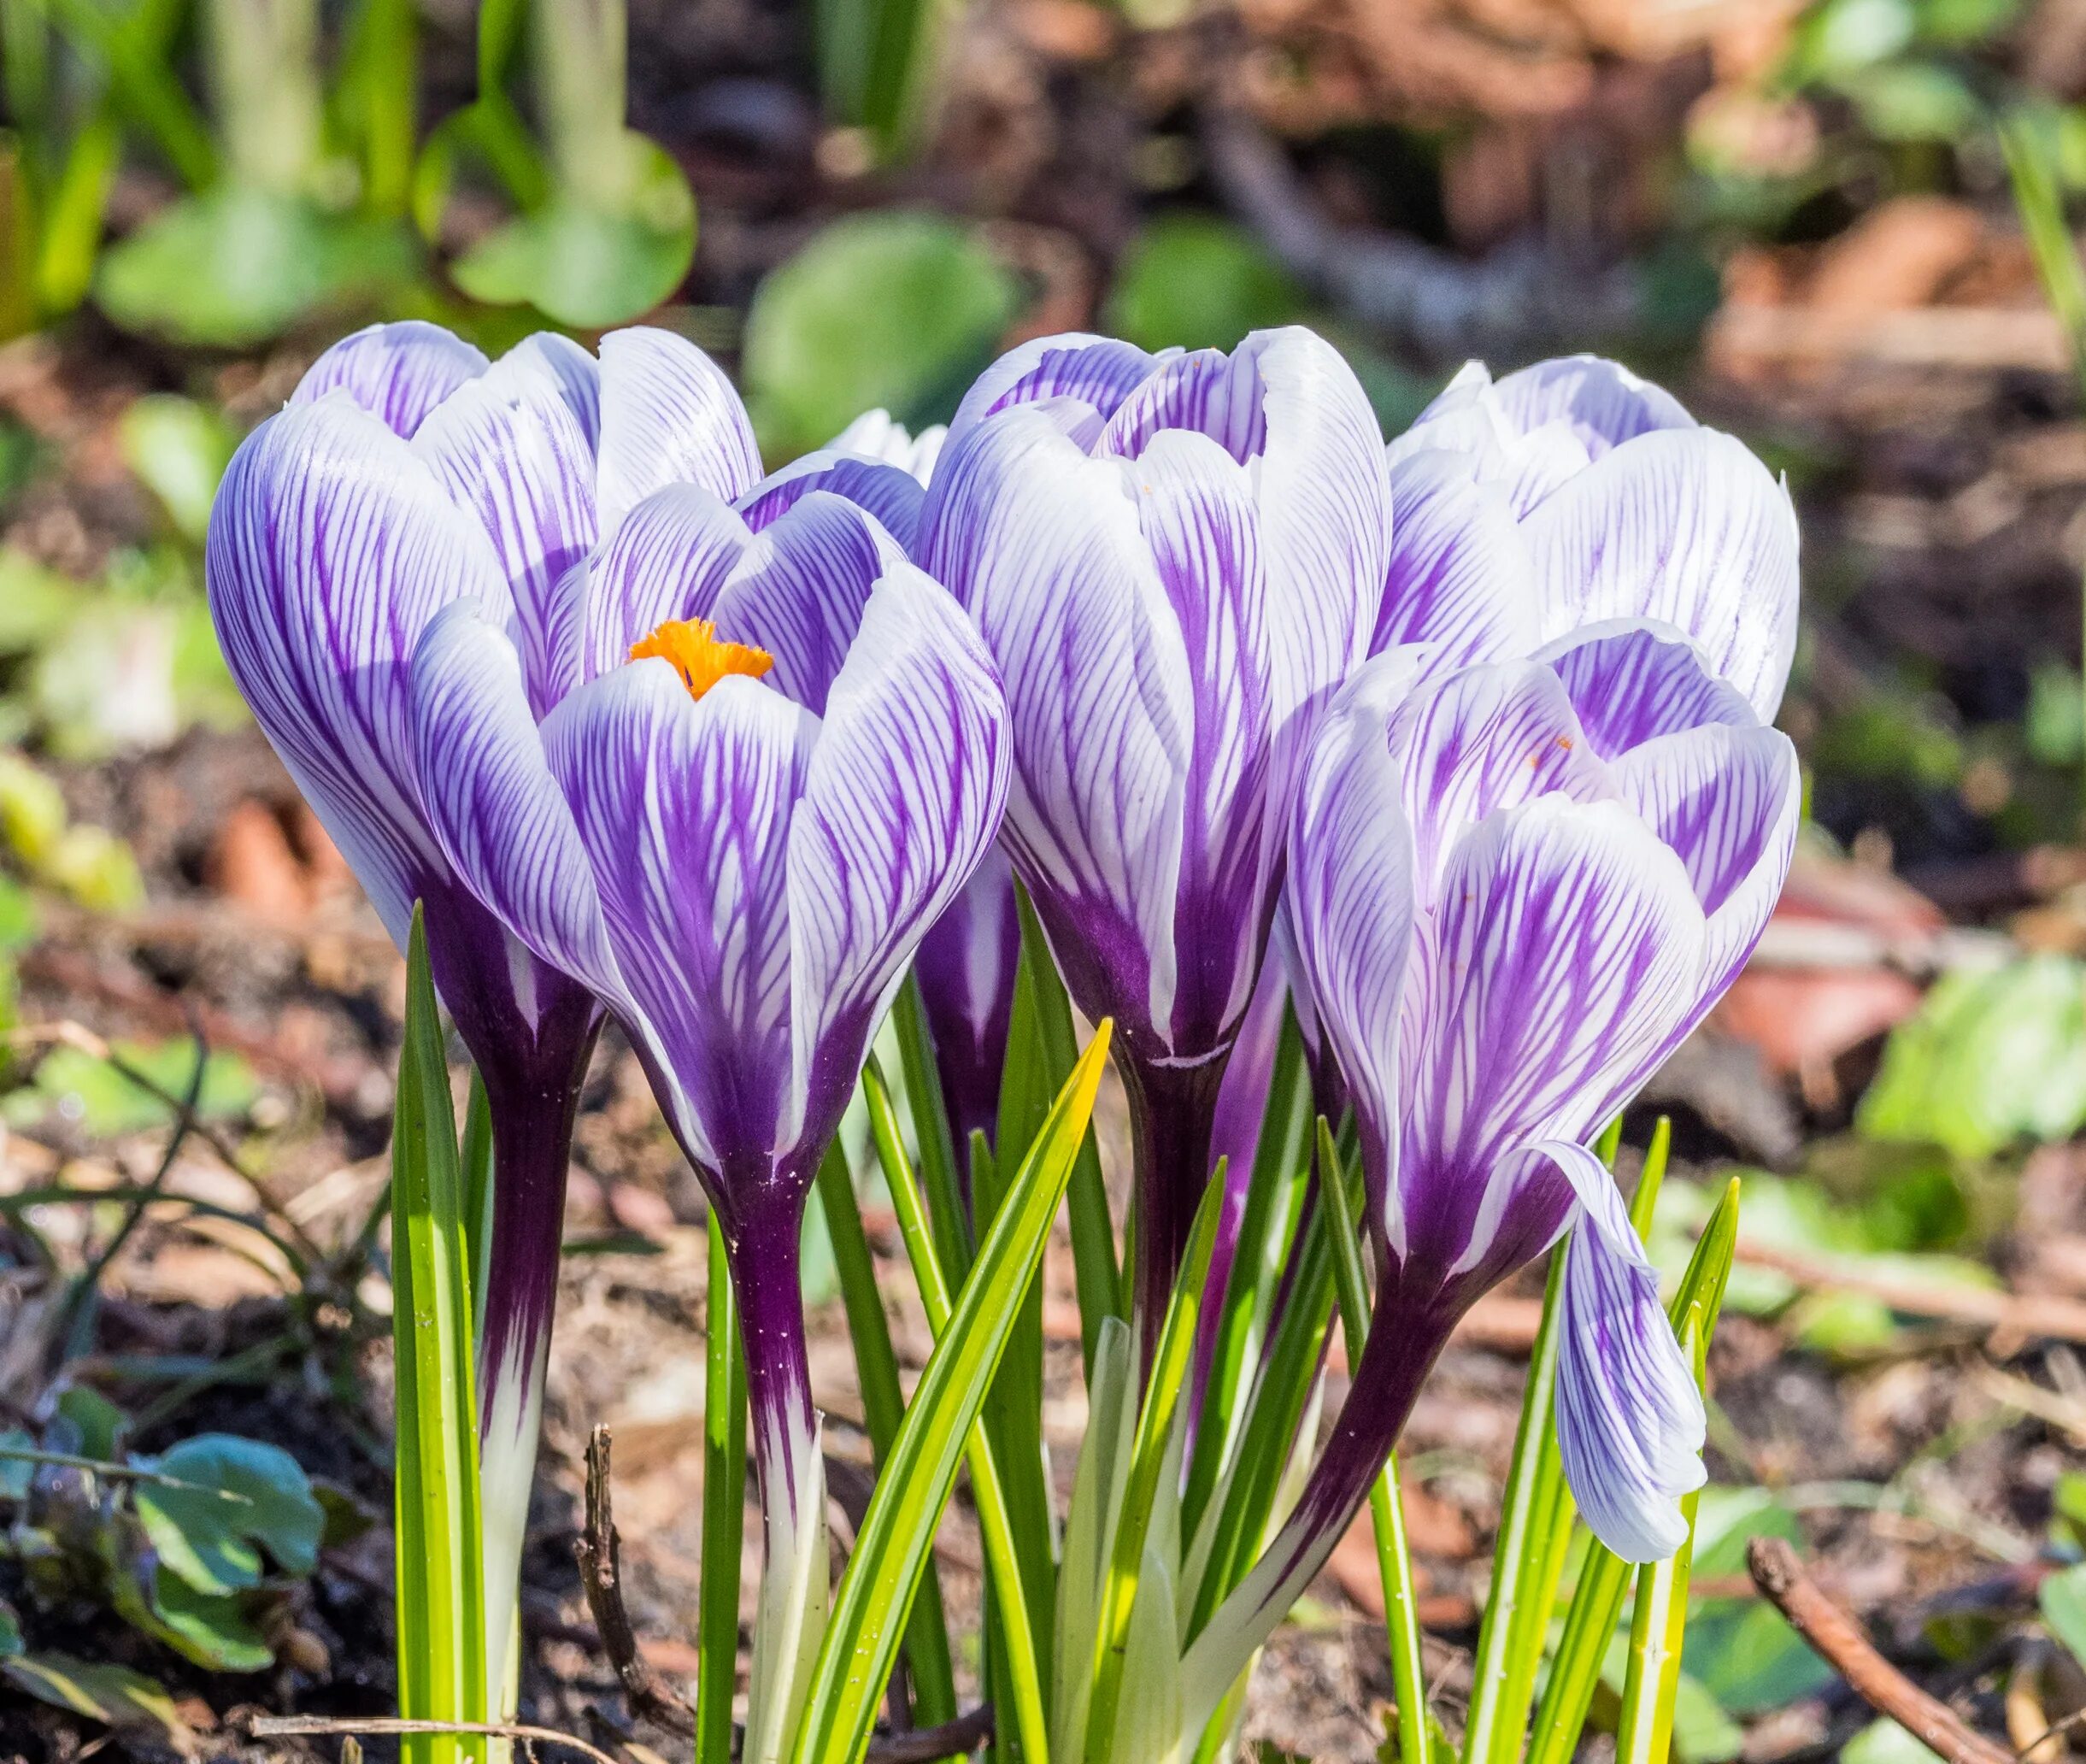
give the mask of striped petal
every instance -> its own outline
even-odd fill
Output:
[[[567,800],[549,769],[514,644],[479,603],[453,604],[431,621],[416,650],[412,667],[414,737],[422,797],[445,857],[482,903],[542,961],[586,983],[598,996],[620,1003],[620,985],[590,862]]]
[[[923,938],[914,967],[930,1029],[945,1105],[961,1150],[972,1132],[983,1132],[990,1143],[996,1134],[998,1101],[1010,1027],[1013,991],[1020,949],[1020,932],[1013,873],[1002,847],[996,842],[988,850],[961,891]]]
[[[791,1086],[789,850],[792,813],[808,779],[818,722],[779,694],[743,676],[728,677],[696,701],[669,664],[655,659],[624,667],[576,689],[543,726],[544,744],[591,865],[618,969],[641,1020],[632,1025],[662,1102],[689,1157],[725,1192],[737,1180],[768,1179],[790,1104]]]
[[[1688,1536],[1679,1498],[1705,1483],[1706,1411],[1693,1375],[1659,1299],[1658,1280],[1609,1173],[1584,1145],[1550,1140],[1535,1147],[1570,1179],[1581,1209],[1566,1249],[1556,1389],[1559,1441],[1565,1473],[1581,1513],[1601,1541],[1626,1561],[1650,1563],[1672,1555]]]
[[[601,412],[596,496],[602,532],[610,532],[627,512],[655,491],[670,484],[696,484],[727,503],[743,494],[761,475],[758,452],[744,409],[726,377],[700,349],[669,331],[638,327],[608,333],[601,339],[599,368]]]
[[[1058,400],[1077,401],[1104,422],[1161,360],[1125,342],[1075,332],[1031,339],[1003,355],[972,384],[949,425],[948,444],[951,445],[990,415],[1016,406]]]
[[[923,486],[928,482],[949,433],[946,425],[931,425],[915,436],[880,408],[863,413],[827,444],[826,450],[837,454],[854,454],[901,467]]]
[[[277,752],[359,877],[392,936],[404,946],[414,898],[447,873],[420,808],[411,740],[407,667],[425,626],[448,603],[473,598],[503,617],[508,597],[499,564],[482,530],[451,504],[427,467],[385,422],[341,395],[292,407],[258,427],[233,457],[213,509],[205,565],[212,614],[228,667]]]
[[[1401,644],[1435,643],[1454,663],[1507,659],[1532,653],[1542,638],[1531,558],[1506,496],[1495,485],[1476,482],[1458,455],[1424,450],[1391,466],[1392,538],[1383,599],[1370,646],[1372,654]]]
[[[1695,893],[1708,919],[1703,980],[1686,1027],[1691,1028],[1732,983],[1764,932],[1787,877],[1801,818],[1801,779],[1794,747],[1782,732],[1753,725],[1714,724],[1652,741],[1625,756],[1613,768],[1619,789],[1686,866]]]
[[[1619,618],[1652,618],[1679,628],[1699,646],[1716,672],[1746,697],[1763,722],[1773,720],[1795,649],[1798,587],[1796,526],[1788,492],[1740,441],[1712,430],[1689,429],[1650,432],[1612,450],[1551,496],[1523,525],[1535,562],[1546,638],[1597,621]]]
[[[567,572],[555,591],[547,622],[545,645],[556,696],[623,665],[635,644],[667,620],[708,617],[720,591],[751,541],[743,518],[714,493],[693,485],[673,485],[655,493],[630,512],[597,551]]]
[[[924,493],[921,482],[899,466],[830,449],[804,455],[756,485],[737,505],[749,528],[757,532],[766,528],[810,492],[824,491],[855,503],[868,512],[904,546],[909,547],[915,538]]]
[[[937,471],[923,516],[920,560],[969,610],[1007,685],[1014,765],[1004,838],[1037,904],[1075,997],[1089,1015],[1114,1014],[1125,1036],[1162,1045],[1175,991],[1174,908],[1193,726],[1192,684],[1178,625],[1153,566],[1130,489],[1117,462],[1087,458],[1043,411],[1007,410],[955,439]]]
[[[1515,1151],[1534,1137],[1582,1138],[1603,1124],[1673,1044],[1702,970],[1704,921],[1681,861],[1620,803],[1578,803],[1553,794],[1493,815],[1459,842],[1447,861],[1436,910],[1421,920],[1413,956],[1418,972],[1404,1044],[1407,1134],[1397,1179],[1412,1253],[1440,1274],[1465,1274],[1481,1287],[1539,1252],[1561,1223],[1566,1198],[1553,1175]]]
[[[889,567],[904,562],[902,550],[870,514],[837,496],[819,492],[806,497],[767,529],[755,535],[706,614],[714,620],[720,637],[765,649],[774,660],[768,683],[796,702],[824,716],[830,689],[846,660],[873,588]]]
[[[1525,436],[1556,422],[1565,424],[1595,456],[1654,430],[1695,428],[1695,420],[1670,394],[1616,362],[1587,354],[1548,360],[1511,373],[1496,382],[1492,395],[1514,431]]]
[[[1406,1241],[1395,1187],[1401,1112],[1401,1038],[1415,906],[1413,849],[1401,778],[1386,739],[1384,710],[1364,688],[1343,697],[1313,749],[1298,791],[1290,837],[1285,900],[1297,985],[1344,1080],[1355,1112],[1373,1206],[1394,1247]]]
[[[476,515],[493,543],[512,590],[532,705],[540,716],[555,702],[562,685],[549,644],[552,597],[561,579],[592,547],[596,535],[593,446],[569,397],[576,354],[590,373],[592,364],[567,339],[545,335],[529,338],[431,412],[412,442],[456,504]]]
[[[367,326],[329,347],[307,371],[290,397],[292,404],[314,403],[333,391],[343,392],[403,438],[411,438],[428,414],[457,389],[486,370],[488,359],[474,346],[439,326],[420,320]]]
[[[1677,628],[1648,621],[1619,620],[1578,628],[1540,648],[1536,656],[1558,677],[1594,750],[1604,759],[1613,759],[1648,740],[1713,724],[1754,727],[1759,719],[1742,695],[1717,675],[1704,654]]]
[[[993,662],[953,598],[917,568],[895,563],[872,592],[845,664],[834,681],[789,839],[790,989],[798,1114],[786,1124],[783,1139],[819,1155],[851,1095],[871,1039],[923,936],[951,905],[996,835],[1010,774],[1005,700]]]

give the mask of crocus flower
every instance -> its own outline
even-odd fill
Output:
[[[1789,867],[1798,817],[1799,776],[1793,750],[1678,632],[1642,621],[1613,621],[1566,637],[1525,661],[1446,670],[1426,650],[1395,650],[1357,673],[1315,747],[1294,809],[1287,889],[1301,973],[1353,1099],[1380,1275],[1370,1340],[1326,1449],[1283,1532],[1196,1644],[1204,1676],[1237,1665],[1316,1570],[1365,1496],[1454,1320],[1486,1290],[1568,1234],[1556,1404],[1565,1470],[1588,1524],[1617,1554],[1640,1562],[1668,1555],[1685,1533],[1676,1497],[1701,1480],[1702,1408],[1619,1192],[1587,1142],[1692,1029],[1735,976],[1763,930]]]
[[[811,1398],[799,1268],[802,1208],[879,1024],[924,933],[955,899],[996,833],[1009,774],[1004,698],[991,661],[955,599],[914,567],[874,514],[797,473],[754,490],[735,508],[699,485],[673,485],[639,502],[561,585],[541,653],[481,600],[450,606],[428,626],[412,662],[413,728],[436,836],[457,873],[534,957],[585,984],[625,1028],[721,1228],[741,1308],[767,1548],[746,1758],[767,1761],[784,1750],[825,1614],[824,1480]],[[860,479],[844,459],[823,467],[826,482]]]
[[[1523,656],[1592,622],[1615,618],[1654,618],[1686,632],[1714,671],[1742,694],[1764,721],[1772,719],[1789,666],[1796,634],[1796,526],[1786,491],[1739,440],[1697,423],[1670,395],[1611,361],[1578,356],[1542,362],[1494,382],[1482,364],[1469,363],[1388,452],[1396,519],[1385,590],[1371,649],[1425,641],[1460,662]]]
[[[485,1082],[495,1138],[494,1209],[479,1375],[491,1681],[502,1682],[549,1337],[573,1113],[602,1012],[592,991],[516,938],[479,901],[430,820],[448,757],[424,772],[412,740],[407,668],[425,631],[443,609],[461,602],[513,628],[526,662],[532,702],[548,708],[570,680],[569,607],[596,540],[663,485],[718,500],[752,491],[760,469],[749,426],[729,382],[698,350],[668,333],[635,329],[604,338],[599,360],[557,336],[532,337],[496,364],[438,326],[408,323],[371,327],[326,350],[297,388],[286,410],[261,425],[237,453],[213,511],[206,565],[211,607],[228,665],[267,736],[403,947],[415,900],[422,903],[436,985]],[[908,475],[873,462],[834,456],[749,497],[742,533],[827,479],[843,473],[902,525],[918,509],[919,488]]]
[[[1158,1326],[1208,1169],[1211,1113],[1224,1065],[1255,984],[1280,877],[1285,809],[1301,746],[1331,692],[1361,658],[1373,628],[1387,562],[1389,515],[1380,433],[1362,390],[1335,350],[1307,331],[1257,332],[1228,356],[1212,350],[1157,360],[1123,344],[1075,336],[1032,341],[987,371],[961,405],[928,491],[916,555],[969,609],[1008,683],[1015,772],[1002,843],[1036,905],[1074,1002],[1090,1017],[1114,1016],[1137,1145],[1137,1302],[1148,1339]]]

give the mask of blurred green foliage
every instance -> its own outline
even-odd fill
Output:
[[[1306,296],[1295,280],[1255,237],[1231,221],[1209,215],[1178,214],[1159,217],[1147,226],[1120,261],[1104,315],[1104,329],[1152,351],[1171,347],[1231,349],[1254,329],[1295,322],[1305,313]]]
[[[896,209],[848,218],[826,227],[761,283],[747,318],[742,359],[743,386],[765,452],[783,459],[820,445],[865,409],[880,406],[912,426],[946,418],[967,384],[991,357],[1021,298],[1019,282],[973,229],[936,214]]]

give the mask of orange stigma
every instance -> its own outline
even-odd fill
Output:
[[[714,625],[707,620],[668,620],[630,648],[629,660],[662,657],[673,666],[693,697],[699,699],[726,676],[736,674],[756,679],[767,674],[773,664],[773,657],[761,649],[716,639]]]

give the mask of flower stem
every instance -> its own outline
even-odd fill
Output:
[[[1119,1065],[1131,1102],[1136,1190],[1132,1224],[1134,1314],[1143,1367],[1151,1366],[1178,1268],[1185,1253],[1202,1195],[1209,1176],[1214,1110],[1227,1056],[1220,1052],[1191,1065],[1163,1064],[1130,1055]]]

